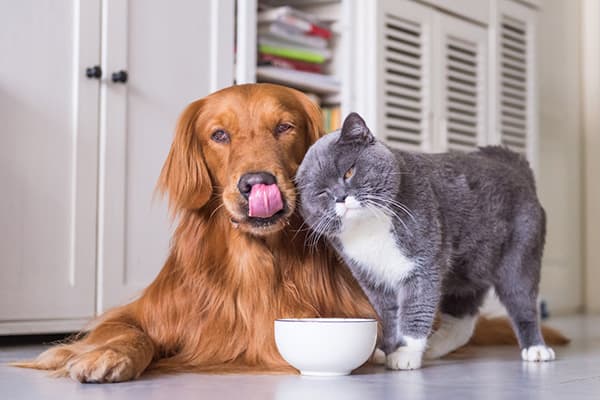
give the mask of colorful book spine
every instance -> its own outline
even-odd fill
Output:
[[[306,50],[302,50],[289,47],[283,47],[275,46],[264,44],[259,44],[258,48],[259,52],[276,56],[298,60],[307,62],[318,63],[323,63],[328,59],[320,54],[310,51]]]
[[[259,53],[259,61],[258,59],[260,65],[270,65],[278,67],[283,68],[316,73],[322,73],[323,71],[322,64],[312,63],[276,56],[271,54],[267,54]]]

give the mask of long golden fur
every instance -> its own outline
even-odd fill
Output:
[[[356,282],[326,244],[320,242],[311,250],[305,248],[307,232],[296,212],[296,195],[293,176],[307,149],[322,133],[320,110],[301,92],[275,85],[258,84],[230,87],[190,104],[180,117],[172,146],[159,180],[159,188],[169,196],[171,210],[178,221],[169,257],[159,275],[137,300],[124,306],[108,311],[84,338],[50,348],[34,361],[16,365],[54,371],[55,375],[69,376],[81,382],[114,382],[134,379],[147,370],[166,371],[239,372],[296,372],[281,357],[274,345],[273,320],[284,317],[375,317],[374,311]],[[267,171],[275,176],[286,206],[283,216],[268,226],[256,226],[247,215],[247,203],[237,189],[238,180],[245,172]],[[217,143],[211,139],[212,132],[222,129],[232,134],[230,144]],[[280,123],[289,124],[291,128],[279,136],[273,132]],[[488,324],[484,335],[493,335]]]

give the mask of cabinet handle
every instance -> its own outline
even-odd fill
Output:
[[[117,83],[126,83],[128,79],[128,75],[127,71],[123,70],[122,70],[112,73],[112,82]]]
[[[94,79],[100,79],[102,75],[102,70],[100,66],[96,65],[92,67],[88,67],[86,70],[86,74],[87,78]]]

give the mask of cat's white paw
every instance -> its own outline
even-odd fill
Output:
[[[553,349],[544,345],[536,345],[526,348],[522,349],[521,356],[524,361],[536,362],[547,361],[551,361],[555,359],[555,353]]]
[[[380,349],[376,348],[371,358],[371,362],[378,365],[384,365],[386,362],[386,356],[384,352]]]
[[[400,347],[395,351],[387,355],[386,362],[387,368],[395,370],[408,370],[419,369],[422,365],[423,352],[410,350],[405,347]]]

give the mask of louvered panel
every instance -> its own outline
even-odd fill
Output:
[[[500,83],[500,99],[499,122],[501,143],[522,154],[526,154],[527,146],[528,116],[527,103],[527,78],[528,72],[527,57],[529,53],[527,45],[527,28],[525,23],[507,15],[502,15],[500,26],[500,63],[499,75]]]
[[[482,78],[479,66],[480,59],[478,43],[450,35],[446,37],[445,48],[446,59],[445,64],[446,100],[445,104],[446,126],[446,149],[450,151],[472,151],[477,147],[481,121],[479,102],[480,100]]]
[[[424,70],[427,60],[426,36],[420,23],[397,15],[393,12],[384,12],[383,16],[382,45],[383,78],[382,103],[382,121],[386,134],[385,139],[390,146],[408,150],[424,150],[424,133],[427,129],[427,122],[425,108],[426,95],[425,74]]]

